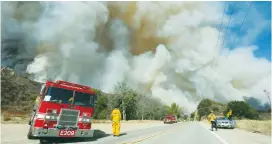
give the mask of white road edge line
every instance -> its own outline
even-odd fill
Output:
[[[220,136],[213,132],[207,129],[207,127],[205,127],[203,123],[199,122],[199,124],[213,135],[219,140],[221,141],[219,142],[222,142],[224,144],[230,144],[225,140],[220,137]]]

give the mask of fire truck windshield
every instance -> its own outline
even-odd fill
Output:
[[[91,107],[94,106],[94,95],[92,95],[87,93],[77,92],[76,90],[74,100],[74,105],[79,106],[86,106],[90,107],[91,105]]]
[[[61,103],[67,104],[72,103],[68,100],[72,97],[73,97],[73,91],[71,90],[64,89],[53,87],[49,87],[49,88],[44,98],[44,101],[56,102]]]
[[[80,106],[86,106],[90,107],[94,106],[94,99],[95,95],[87,94],[89,93],[84,93],[76,91],[75,92],[74,100],[72,99],[73,97],[73,91],[71,90],[63,89],[54,87],[50,87],[47,92],[44,98],[44,101],[47,101],[60,103],[67,104],[71,104],[72,101],[73,103],[73,105]]]

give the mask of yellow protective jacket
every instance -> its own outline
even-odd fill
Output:
[[[120,122],[121,120],[121,113],[119,109],[115,108],[112,112],[111,114],[111,118],[113,122]]]
[[[216,117],[213,113],[212,113],[208,115],[208,119],[211,123],[211,121],[215,121]]]

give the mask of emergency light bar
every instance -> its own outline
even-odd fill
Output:
[[[60,85],[70,86],[80,88],[85,90],[90,89],[92,88],[90,87],[81,85],[68,82],[60,80],[57,80],[56,83]]]

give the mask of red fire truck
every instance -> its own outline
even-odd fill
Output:
[[[174,114],[171,114],[167,115],[164,119],[164,123],[167,124],[177,123],[177,116],[174,115]]]
[[[94,106],[96,103],[97,97],[94,91],[91,87],[81,85],[64,81],[59,80],[55,82],[47,81],[41,88],[40,95],[37,97],[33,112],[29,122],[30,127],[27,135],[28,139],[42,139],[50,137],[93,137],[94,131],[92,128],[92,117],[94,113]]]

